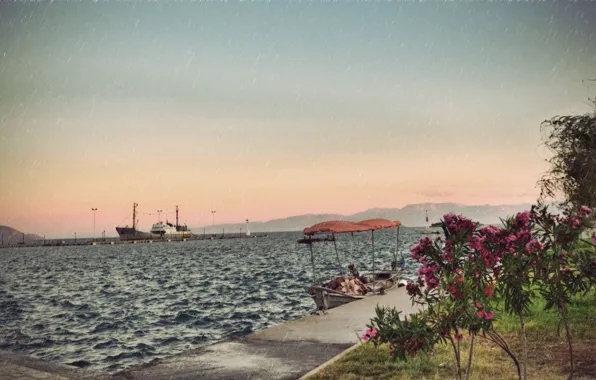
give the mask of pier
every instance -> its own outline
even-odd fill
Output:
[[[101,372],[90,372],[72,368],[67,370],[67,366],[45,364],[46,372],[38,373],[36,379],[65,379],[132,380],[179,380],[202,379],[207,380],[262,379],[283,380],[298,379],[357,344],[371,318],[375,316],[376,305],[393,307],[407,314],[417,311],[417,307],[413,306],[404,287],[388,291],[385,295],[371,296],[330,310],[322,315],[312,315],[265,329],[237,339],[222,342],[185,352],[169,357],[154,360],[148,363],[136,365],[112,375]],[[17,373],[18,370],[25,371],[37,363],[37,368],[44,368],[40,363],[45,362],[32,359],[22,359],[0,352],[0,380],[26,379],[29,377],[10,377],[10,373]]]
[[[43,241],[38,241],[27,243],[20,242],[11,244],[0,245],[0,248],[48,247],[67,246],[90,246],[109,245],[132,244],[174,243],[177,242],[208,241],[215,240],[244,239],[267,238],[268,234],[241,235],[237,234],[231,234],[227,235],[198,235],[188,238],[169,238],[143,239],[134,239],[122,240],[115,238],[98,239],[94,240],[89,238],[70,240],[55,239]]]

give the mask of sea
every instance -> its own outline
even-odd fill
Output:
[[[297,244],[301,232],[271,233],[266,237],[250,239],[222,239],[180,242],[86,246],[12,248],[0,250],[0,348],[55,362],[114,373],[128,367],[244,335],[314,313],[316,307],[304,288],[312,283],[313,275],[309,246]],[[361,273],[372,270],[372,237],[370,233],[337,235],[337,256],[332,242],[314,244],[315,279],[329,279],[336,275],[347,275],[347,265],[353,263]],[[423,236],[421,229],[401,228],[398,251],[395,230],[383,230],[374,232],[375,269],[389,268],[394,255],[405,258],[405,278],[414,279],[417,266],[409,257],[410,248]]]

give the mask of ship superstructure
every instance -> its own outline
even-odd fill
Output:
[[[186,225],[183,226],[179,225],[178,206],[176,206],[176,224],[174,225],[168,222],[166,216],[166,224],[159,220],[157,223],[153,224],[151,229],[150,234],[157,237],[163,237],[186,238],[191,237],[191,232]]]

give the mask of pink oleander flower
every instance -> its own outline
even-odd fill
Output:
[[[421,239],[420,239],[418,244],[411,248],[411,258],[418,261],[420,257],[424,252],[427,248],[432,246],[432,242],[430,238],[429,237],[425,237]]]
[[[500,229],[498,227],[490,225],[490,226],[483,227],[483,228],[479,231],[482,236],[490,236],[498,234],[500,231]]]
[[[465,231],[470,234],[474,232],[476,228],[476,224],[469,219],[466,218],[462,215],[456,215],[453,213],[448,213],[443,216],[443,219],[446,225],[448,230],[452,233],[457,233]]]
[[[370,338],[371,339],[377,336],[377,331],[375,327],[371,328],[367,328],[364,335],[363,334],[362,339],[364,342],[368,342]]]
[[[457,332],[454,336],[454,338],[458,341],[464,340],[463,339],[463,335],[458,333]]]
[[[480,236],[472,236],[468,241],[470,248],[477,251],[484,251],[486,250],[485,245],[487,238],[486,236],[478,237]]]
[[[530,231],[526,229],[523,229],[517,233],[517,241],[523,244],[524,243],[532,239],[532,235]]]
[[[494,283],[490,283],[492,284],[488,284],[484,289],[484,294],[489,297],[492,297],[494,294]]]
[[[435,278],[430,278],[432,279],[428,280],[428,286],[430,290],[435,289],[438,285],[438,280]]]
[[[489,311],[484,314],[484,318],[487,320],[492,320],[494,317],[494,313],[493,311]]]
[[[529,226],[530,220],[530,211],[523,211],[525,212],[518,213],[515,218],[516,226],[516,227],[524,229],[525,228]]]
[[[484,318],[484,314],[485,315],[483,310],[479,310],[477,313],[478,317],[480,318]]]
[[[419,293],[419,286],[411,281],[407,283],[406,288],[408,295],[412,296]]]
[[[447,289],[452,295],[455,299],[460,298],[462,294],[461,293],[457,288],[455,285],[449,285],[447,288]]]
[[[526,250],[531,254],[541,251],[544,249],[544,245],[536,239],[532,239],[526,246]]]
[[[584,205],[580,207],[579,212],[578,214],[580,218],[583,218],[587,216],[591,215],[592,211],[593,210],[589,207]]]

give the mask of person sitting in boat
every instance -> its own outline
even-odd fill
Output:
[[[368,283],[368,282],[365,276],[361,276],[353,264],[349,264],[348,268],[352,276],[358,279],[364,284]]]

